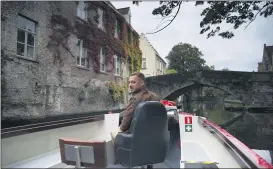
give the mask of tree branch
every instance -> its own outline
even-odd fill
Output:
[[[157,25],[155,29],[158,29],[160,26],[169,21],[170,22],[173,20],[167,20],[163,22],[161,20],[160,24]]]
[[[157,25],[155,29],[158,29],[160,27],[160,25],[162,25],[164,23],[168,21],[171,21],[171,20],[164,21],[164,19],[169,18],[169,17],[174,17],[174,15],[171,15],[171,16],[166,16],[162,18],[158,25]],[[163,21],[164,21],[164,22]],[[162,22],[163,22],[163,23]]]
[[[182,2],[183,1],[180,1],[178,7],[178,9],[176,13],[172,19],[170,20],[169,24],[168,24],[161,29],[155,32],[151,33],[145,33],[148,34],[154,34],[159,32],[163,30],[171,24],[177,16],[180,10],[180,9]]]
[[[244,30],[246,30],[249,25],[255,20],[257,16],[265,7],[269,5],[270,4],[265,4],[255,15],[253,19],[248,23]]]

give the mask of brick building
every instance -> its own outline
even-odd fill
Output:
[[[140,70],[141,64],[141,52],[139,48],[138,33],[134,30],[126,19],[110,2],[104,1],[91,1],[87,2],[81,1],[77,2],[73,1],[7,1],[2,2],[1,19],[2,23],[1,38],[1,57],[2,63],[1,67],[2,105],[2,119],[13,118],[38,118],[57,114],[86,112],[90,111],[120,108],[124,106],[122,99],[114,100],[113,94],[119,94],[121,89],[114,88],[111,95],[109,91],[109,81],[116,85],[123,86],[122,84],[127,81],[130,72]]]

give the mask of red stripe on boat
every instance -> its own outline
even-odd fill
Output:
[[[260,166],[258,167],[272,169],[273,167],[270,163],[265,160],[260,156],[248,147],[243,143],[237,139],[225,130],[223,129],[219,126],[208,120],[204,120],[203,125],[209,124],[216,128],[228,139],[239,148],[242,150],[246,151],[252,158],[256,160],[256,163]]]
[[[168,106],[176,106],[176,103],[174,101],[162,100],[160,101],[163,105]]]
[[[192,114],[184,112],[179,112],[179,114],[186,115],[194,116]]]

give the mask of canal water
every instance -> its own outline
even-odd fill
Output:
[[[242,118],[225,129],[231,134],[244,143],[250,147],[254,149],[267,149],[273,150],[273,114],[259,113],[253,113],[246,113]],[[229,121],[233,119],[237,116],[243,113],[239,111],[235,112],[231,112],[224,109],[224,103],[220,101],[216,101],[218,102],[212,103],[213,102],[200,104],[201,103],[195,103],[192,107],[198,107],[200,115],[205,117],[214,123],[218,125],[224,124]]]
[[[264,157],[267,161],[273,164],[273,114],[261,113],[257,114],[253,113],[246,113],[242,118],[225,129],[231,134],[250,148],[255,150],[259,154]],[[235,112],[231,112],[224,109],[224,103],[220,101],[215,102],[205,103],[195,103],[191,105],[194,107],[199,107],[198,109],[201,116],[205,117],[209,120],[218,125],[224,124],[239,115],[243,113],[239,111]]]
[[[198,107],[198,112],[200,115],[205,117],[214,123],[218,125],[223,124],[227,122],[235,117],[239,115],[244,112],[231,112],[224,109],[224,104],[222,101],[219,101],[215,102],[208,102],[204,103],[198,102],[194,102],[192,106],[194,108]]]

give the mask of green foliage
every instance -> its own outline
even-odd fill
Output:
[[[204,4],[209,5],[200,13],[203,18],[199,25],[201,29],[200,34],[207,32],[207,39],[216,35],[229,39],[234,37],[234,33],[230,30],[220,31],[221,29],[219,25],[225,21],[227,23],[233,25],[232,29],[236,29],[245,24],[247,24],[247,26],[255,20],[257,16],[261,16],[267,18],[273,14],[273,1],[196,1],[195,6],[204,5]],[[160,6],[154,9],[152,12],[153,15],[160,15],[163,17],[165,17],[173,15],[173,10],[180,7],[179,1],[160,1]],[[133,5],[134,4],[138,5],[141,1],[133,1]]]
[[[223,68],[222,71],[229,71],[229,69],[227,68]]]
[[[122,57],[124,61],[128,61],[127,60],[128,55],[131,62],[128,62],[130,67],[135,71],[139,70],[141,65],[141,51],[139,48],[139,36],[126,21],[124,17],[123,17],[117,13],[110,7],[103,2],[95,1],[89,2],[88,5],[87,10],[97,11],[98,6],[103,9],[105,14],[103,19],[104,21],[104,26],[105,30],[100,29],[97,25],[98,19],[98,13],[93,18],[89,17],[87,21],[83,21],[79,19],[76,19],[75,23],[71,23],[65,16],[61,15],[57,15],[53,14],[51,20],[51,26],[53,30],[48,45],[54,52],[54,61],[59,62],[59,67],[63,66],[63,61],[61,56],[60,47],[65,49],[75,58],[68,45],[68,39],[72,34],[83,40],[83,45],[87,48],[88,52],[88,61],[92,62],[93,66],[94,72],[99,72],[100,68],[100,61],[99,56],[100,48],[103,47],[105,48],[107,61],[107,71],[112,73],[114,66],[114,60],[113,55],[116,54]],[[116,19],[120,25],[120,30],[118,30],[118,38],[114,37],[116,24]],[[128,36],[133,36],[133,43],[127,43]],[[126,35],[129,29],[130,35]]]
[[[177,71],[178,73],[196,70],[209,69],[214,69],[214,66],[209,66],[205,65],[206,61],[202,58],[203,55],[201,51],[196,47],[186,43],[180,43],[176,45],[175,45],[169,53],[167,57],[166,58],[168,59],[169,63],[169,69],[173,69]]]
[[[161,15],[163,17],[169,16],[175,8],[179,6],[180,4],[180,2],[178,1],[160,1],[160,5],[162,6],[159,7],[154,9],[152,12],[153,15]]]
[[[122,34],[122,40],[124,48],[124,55],[125,57],[129,56],[129,58],[126,58],[126,61],[129,62],[130,67],[129,65],[130,72],[140,71],[141,67],[142,59],[142,53],[139,47],[139,38],[131,31],[130,30],[128,34],[128,28],[129,30],[130,26],[124,23],[123,25]],[[129,39],[131,39],[131,42],[129,42]]]
[[[139,5],[140,2],[143,2],[141,1],[133,1],[133,4]]]
[[[127,54],[128,52],[129,59],[130,67],[129,65],[130,72],[133,72],[140,71],[141,67],[142,59],[141,55],[142,56],[141,50],[138,48],[133,47],[135,46],[128,44],[130,43],[124,42],[124,44],[123,45],[126,52]]]
[[[174,69],[167,69],[166,72],[168,74],[174,74],[178,72]]]
[[[255,20],[258,14],[266,18],[272,14],[273,10],[273,1],[244,1],[246,2],[238,1],[208,1],[206,2],[210,7],[205,8],[201,14],[201,16],[204,16],[203,20],[200,23],[200,27],[201,28],[200,34],[202,34],[210,30],[211,31],[207,34],[207,38],[214,36],[217,32],[220,37],[226,38],[231,38],[235,35],[231,31],[227,31],[219,32],[221,30],[220,25],[213,29],[212,26],[221,24],[224,20],[227,23],[232,24],[234,29],[238,28],[242,25],[246,23],[250,23]],[[197,1],[196,6],[204,4],[204,1]]]
[[[120,102],[125,103],[125,95],[128,88],[127,89],[127,84],[125,83],[121,85],[118,84],[114,82],[110,82],[108,85],[109,89],[109,92],[114,102],[117,102],[122,101]]]
[[[215,66],[213,65],[210,66],[206,65],[202,67],[202,70],[215,70]]]

